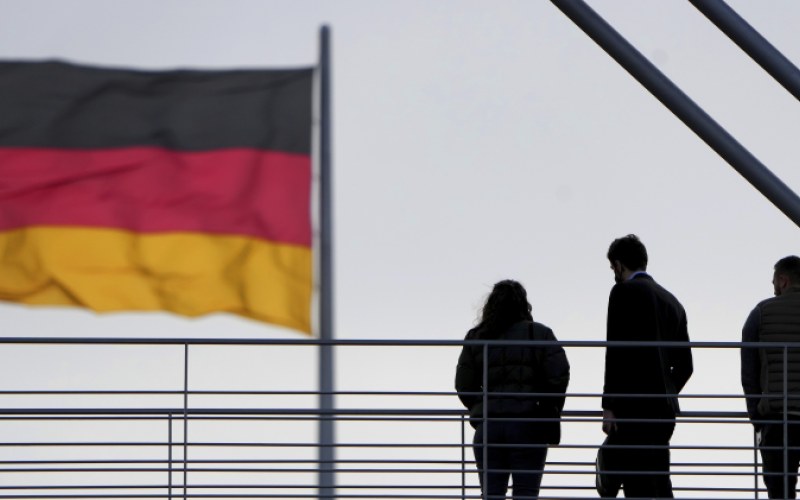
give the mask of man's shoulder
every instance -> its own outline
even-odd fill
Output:
[[[760,310],[764,307],[770,305],[768,304],[774,303],[777,298],[778,297],[770,297],[764,299],[760,301],[755,305],[754,310]]]
[[[758,303],[754,308],[754,310],[762,310],[773,306],[794,308],[795,307],[800,307],[800,292],[794,292],[792,293],[784,293],[783,295],[766,298]]]
[[[660,298],[666,302],[670,303],[673,307],[677,309],[683,314],[685,313],[683,306],[676,296],[671,292],[659,284],[655,283],[657,294]]]
[[[682,310],[683,306],[674,294],[664,287],[649,275],[639,275],[639,276],[621,283],[616,284],[614,288],[619,287],[617,293],[621,295],[642,295],[655,296],[657,300],[669,303]],[[612,289],[612,294],[615,292]]]
[[[638,276],[615,284],[611,291],[612,295],[616,294],[621,295],[641,293],[652,293],[655,289],[662,288],[650,275],[638,275]]]

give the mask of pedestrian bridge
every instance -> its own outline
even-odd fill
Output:
[[[272,498],[447,499],[481,498],[471,444],[473,431],[452,388],[455,366],[463,341],[375,340],[193,339],[3,338],[0,347],[0,499]],[[695,374],[681,396],[682,413],[671,445],[672,477],[676,498],[766,498],[754,438],[738,383],[740,343],[694,342]],[[598,445],[602,442],[600,400],[605,342],[567,341],[562,343],[572,364],[572,377],[563,418],[561,445],[550,448],[540,498],[596,498],[594,462]],[[333,347],[336,361],[335,410],[320,410],[316,363],[321,343]],[[335,442],[319,443],[318,424],[322,418],[335,421]],[[320,469],[333,473],[336,490],[317,489]],[[319,450],[333,448],[333,462],[320,462]]]

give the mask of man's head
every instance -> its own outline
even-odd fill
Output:
[[[646,270],[648,259],[646,248],[636,235],[630,234],[613,241],[609,248],[607,256],[609,261],[614,272],[615,282],[620,283],[629,277],[633,272]]]
[[[777,297],[782,294],[789,288],[800,285],[800,257],[792,255],[782,258],[775,264],[773,278],[772,282],[774,287],[774,292]]]

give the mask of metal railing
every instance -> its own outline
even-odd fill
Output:
[[[472,446],[472,427],[451,386],[460,347],[484,342],[375,340],[132,339],[0,338],[0,499],[269,498],[318,498],[319,447],[334,446],[337,498],[447,499],[481,498]],[[701,368],[710,358],[728,385],[718,392],[684,392],[681,397],[682,412],[671,444],[673,489],[681,498],[766,498],[754,435],[738,387],[738,364],[730,363],[742,347],[766,346],[762,344],[694,342],[696,376],[704,377]],[[550,447],[540,498],[595,498],[595,455],[602,440],[600,402],[604,342],[564,341],[574,374],[562,419],[562,444]],[[315,384],[315,348],[322,343],[334,346],[339,363],[335,411],[321,414]],[[337,437],[334,445],[319,444],[316,426],[322,417],[335,420]],[[716,385],[703,380],[689,387]],[[780,344],[786,351],[800,345]],[[639,347],[653,343],[625,343]]]

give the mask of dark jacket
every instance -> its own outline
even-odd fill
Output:
[[[616,417],[672,418],[680,412],[677,397],[653,398],[645,395],[678,394],[689,379],[693,371],[692,353],[689,347],[660,348],[654,347],[629,347],[609,346],[606,350],[604,392],[602,403],[603,409],[614,411]],[[672,294],[658,284],[647,274],[642,273],[629,280],[615,285],[610,292],[607,322],[607,340],[611,342],[618,341],[689,341],[685,309]],[[641,394],[645,397],[619,396],[628,394]]]
[[[760,397],[747,398],[748,415],[754,420],[769,415],[780,415],[784,412],[783,397],[783,388],[784,371],[783,364],[784,350],[780,348],[770,348],[752,349],[743,348],[741,354],[741,365],[742,383],[745,394]],[[760,302],[750,314],[743,329],[742,341],[747,342],[800,342],[800,288],[791,288],[781,295]],[[790,412],[800,413],[800,400],[795,399],[800,392],[800,349],[789,349],[786,353],[788,363],[786,373],[788,380],[787,390],[789,395],[788,402]]]
[[[570,367],[563,348],[556,345],[536,346],[537,341],[556,339],[552,331],[544,325],[535,322],[521,321],[513,325],[496,340],[517,340],[526,341],[524,345],[502,346],[490,346],[488,352],[488,417],[506,416],[513,417],[549,418],[554,420],[542,423],[542,442],[557,443],[560,438],[560,424],[557,420],[563,407],[570,374]],[[457,366],[455,387],[460,399],[469,411],[472,425],[477,428],[484,415],[482,389],[484,348],[478,345],[463,347]],[[480,340],[477,329],[472,329],[466,336],[466,340]],[[523,393],[553,393],[553,396],[531,396]],[[517,393],[504,395],[499,393]]]

